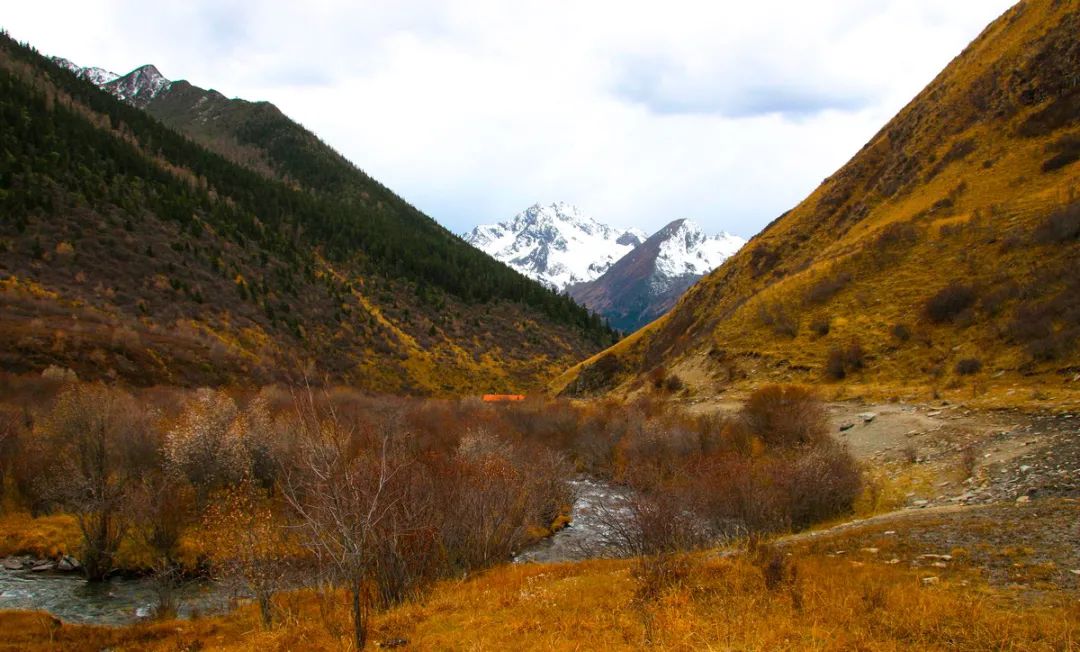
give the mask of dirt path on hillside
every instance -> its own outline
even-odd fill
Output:
[[[1034,414],[1017,411],[976,411],[942,401],[931,405],[895,403],[869,404],[854,402],[829,403],[828,410],[833,437],[846,444],[853,455],[877,473],[902,482],[908,508],[924,508],[940,505],[977,504],[1049,496],[1080,497],[1080,414]],[[741,407],[741,401],[724,399],[688,402],[685,407],[694,414],[715,411],[733,414]]]

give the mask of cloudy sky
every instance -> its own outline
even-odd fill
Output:
[[[152,62],[170,79],[184,79],[231,96],[272,101],[368,172],[455,232],[507,218],[535,202],[569,201],[604,222],[653,230],[675,218],[691,217],[710,230],[749,236],[796,203],[841,165],[991,21],[1011,5],[1013,0],[757,0],[753,2],[560,0],[320,0],[268,2],[221,0],[149,3],[139,0],[9,3],[0,16],[0,26],[44,52],[121,73]]]

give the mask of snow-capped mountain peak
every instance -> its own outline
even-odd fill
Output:
[[[121,75],[96,67],[82,67],[62,57],[52,57],[55,63],[74,72],[78,76],[84,78],[123,101],[139,108],[144,108],[154,99],[172,86],[172,82],[163,76],[155,66],[149,64],[138,67],[125,75]]]
[[[606,225],[586,215],[578,208],[565,202],[558,202],[547,205],[535,204],[508,221],[496,224],[478,226],[463,237],[466,241],[524,274],[558,290],[563,290],[570,285],[595,279],[601,275],[616,261],[644,241],[646,235],[638,229],[621,229]]]
[[[568,293],[578,302],[606,317],[613,326],[625,331],[634,331],[664,314],[697,279],[709,273],[746,243],[742,238],[725,233],[708,235],[694,222],[680,218],[666,225],[613,265],[604,275],[593,281],[572,286]]]
[[[144,107],[161,93],[169,88],[172,82],[163,76],[155,66],[149,64],[140,67],[123,76],[101,85],[106,90],[114,95],[120,100],[139,107]]]
[[[744,245],[746,241],[742,238],[723,232],[717,235],[708,235],[693,221],[686,219],[680,219],[672,222],[660,231],[664,238],[660,245],[656,263],[656,272],[658,277],[675,277],[685,275],[703,276],[709,273]]]

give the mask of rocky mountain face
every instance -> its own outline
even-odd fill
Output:
[[[478,226],[462,237],[469,243],[527,276],[561,292],[573,284],[593,280],[605,273],[613,264],[644,241],[646,235],[638,229],[620,229],[603,224],[584,214],[578,208],[563,202],[547,205],[535,204],[508,221],[497,224]]]
[[[668,224],[611,266],[604,274],[592,281],[571,285],[567,290],[569,295],[583,305],[605,317],[612,326],[626,332],[635,331],[670,310],[685,291],[699,279],[710,272],[740,249],[746,240],[730,234],[708,235],[695,223],[686,219],[678,219]]]
[[[772,382],[843,383],[858,395],[877,391],[887,396],[923,395],[998,404],[1064,405],[1080,399],[1080,165],[1080,3],[1049,0],[1020,2],[991,24],[848,162],[793,209],[780,216],[714,272],[695,284],[666,316],[563,375],[551,389],[575,396],[634,391],[648,374],[660,368],[686,378],[688,390],[714,393],[725,384]],[[1037,386],[1039,390],[1023,397],[1016,388]]]

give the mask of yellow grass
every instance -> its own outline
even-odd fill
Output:
[[[69,515],[53,515],[34,518],[22,512],[0,515],[0,557],[11,555],[31,555],[41,558],[55,558],[65,554],[73,554],[77,552],[81,538],[75,518]]]
[[[988,650],[1071,650],[1080,645],[1080,604],[1063,594],[1049,592],[1040,604],[1028,604],[1007,591],[987,587],[976,572],[961,565],[947,570],[908,569],[879,562],[811,555],[796,557],[797,580],[772,591],[766,590],[761,569],[744,557],[722,559],[713,554],[698,557],[684,580],[644,607],[633,600],[635,585],[630,561],[592,561],[573,564],[503,566],[465,581],[443,582],[425,599],[376,616],[371,641],[408,640],[408,649],[441,650],[638,650],[645,642],[645,621],[652,622],[652,646],[666,650]],[[0,644],[19,649],[190,649],[193,645],[230,650],[348,649],[348,623],[344,595],[337,595],[328,609],[312,592],[296,592],[277,599],[282,624],[269,631],[259,630],[256,612],[249,606],[222,617],[139,625],[124,629],[60,625],[42,614],[0,612]],[[931,573],[941,576],[936,585],[922,582]]]

